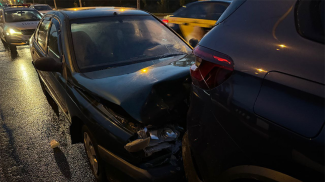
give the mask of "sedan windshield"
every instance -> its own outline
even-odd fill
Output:
[[[53,9],[49,6],[34,6],[34,10],[35,9],[39,11],[47,10],[51,10]]]
[[[42,17],[37,11],[33,10],[18,10],[16,11],[6,11],[5,14],[5,18],[6,22],[13,22],[30,21],[39,21]]]
[[[71,23],[71,27],[74,49],[77,62],[79,69],[83,72],[94,71],[102,69],[145,61],[191,53],[191,50],[187,44],[161,23],[151,16],[115,16],[113,17],[96,18],[77,20]]]

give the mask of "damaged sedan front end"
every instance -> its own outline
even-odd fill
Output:
[[[188,55],[181,55],[172,57],[159,62],[150,62],[148,66],[139,70],[134,70],[134,66],[145,65],[149,63],[141,63],[131,66],[125,66],[122,73],[119,69],[114,75],[104,70],[76,75],[74,76],[78,82],[76,92],[89,102],[80,103],[86,108],[90,103],[105,116],[102,120],[98,120],[98,113],[89,113],[89,109],[82,110],[85,114],[97,121],[93,129],[97,132],[94,135],[98,138],[99,148],[99,152],[101,156],[106,162],[122,171],[128,171],[128,175],[139,181],[143,181],[155,179],[154,181],[163,181],[172,179],[178,181],[184,179],[181,147],[182,143],[182,138],[185,132],[186,124],[186,118],[189,102],[189,94],[191,81],[188,72],[188,66],[193,63],[193,55]],[[111,84],[104,84],[104,80],[109,82]],[[91,80],[93,87],[88,86]],[[120,87],[118,92],[113,88]],[[169,75],[164,74],[168,69]],[[77,98],[80,102],[83,99]],[[145,68],[146,73],[142,72]]]

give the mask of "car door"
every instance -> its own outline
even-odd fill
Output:
[[[47,57],[51,57],[57,61],[63,62],[63,69],[62,73],[56,72],[48,72],[49,76],[49,81],[55,94],[58,99],[57,101],[61,107],[65,114],[68,114],[67,103],[66,99],[68,98],[67,95],[66,91],[67,77],[65,64],[65,60],[62,51],[61,41],[60,34],[61,36],[60,24],[59,20],[55,18],[52,18],[47,40]]]
[[[43,57],[50,57],[58,61],[64,61],[61,50],[60,31],[60,24],[58,20],[49,16],[51,15],[45,17],[36,32],[36,40],[33,47],[35,48],[34,53],[34,60]],[[66,85],[66,78],[63,73],[56,72],[52,72],[38,71],[42,79],[46,85],[50,94],[65,114],[68,114],[66,99],[66,93],[65,89]]]

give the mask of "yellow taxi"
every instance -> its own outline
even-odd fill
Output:
[[[187,5],[182,7],[178,10],[172,15],[165,16],[162,21],[173,29],[187,41],[193,38],[198,39],[196,40],[201,40],[204,35],[212,28],[213,28],[216,23],[218,19],[227,8],[232,1],[214,0],[215,1],[199,1],[187,4]]]

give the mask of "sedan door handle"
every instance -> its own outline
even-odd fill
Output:
[[[188,25],[188,23],[183,23],[183,25]]]

